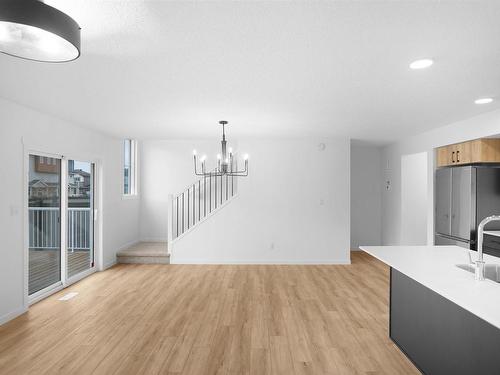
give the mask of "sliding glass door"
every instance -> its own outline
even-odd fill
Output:
[[[67,200],[68,204],[67,211],[67,275],[68,279],[88,270],[94,266],[94,163],[72,160],[68,160],[67,189]]]
[[[51,286],[61,281],[61,159],[36,155],[29,155],[28,207],[29,257],[28,292],[31,295],[41,290]]]
[[[28,184],[28,295],[34,300],[50,292],[53,288],[70,283],[83,275],[94,267],[94,206],[95,166],[92,162],[65,159],[34,154],[29,154]]]

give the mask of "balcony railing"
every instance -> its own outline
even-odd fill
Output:
[[[29,249],[60,249],[60,209],[57,207],[29,207]],[[67,244],[68,250],[90,250],[92,243],[91,235],[92,231],[91,208],[68,208],[68,223]]]

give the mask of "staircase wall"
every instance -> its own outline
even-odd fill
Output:
[[[141,188],[140,233],[141,241],[150,242],[167,241],[168,218],[167,214],[168,194],[176,194],[184,190],[190,184],[198,178],[194,175],[192,153],[193,149],[197,149],[200,155],[206,154],[208,166],[215,166],[216,156],[220,151],[220,140],[215,138],[211,140],[148,140],[141,142],[140,148],[141,162],[140,174]],[[237,145],[233,142],[233,148]]]
[[[350,199],[350,142],[348,138],[327,138],[329,139],[277,140],[239,139],[239,151],[250,153],[250,177],[240,179],[238,197],[192,231],[173,243],[171,263],[231,263],[274,264],[340,264],[349,263],[350,221],[349,213]]]

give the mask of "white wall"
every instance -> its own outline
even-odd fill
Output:
[[[250,177],[239,179],[239,192],[237,198],[174,244],[172,262],[184,263],[349,263],[349,202],[349,175],[350,143],[347,138],[339,139],[293,140],[277,140],[239,139],[238,151],[250,153]],[[194,180],[191,151],[195,147],[201,153],[204,149],[213,161],[219,146],[218,140],[208,141],[147,141],[142,143],[143,181],[143,193],[141,219],[147,227],[141,227],[142,237],[166,238],[166,198],[169,193],[177,193]],[[325,142],[326,147],[323,152],[318,145]]]
[[[69,123],[13,103],[0,99],[0,178],[1,184],[0,207],[0,228],[2,241],[0,243],[0,323],[16,315],[24,310],[24,276],[23,261],[24,247],[23,230],[24,220],[23,209],[26,191],[24,185],[24,147],[57,154],[75,156],[92,159],[99,159],[103,174],[102,178],[103,248],[103,265],[108,266],[114,263],[116,251],[125,246],[138,240],[138,224],[139,200],[122,200],[121,192],[122,174],[122,141],[108,137],[76,126]]]
[[[381,168],[382,148],[358,141],[352,141],[351,146],[351,250],[357,250],[362,245],[381,245],[382,231],[382,225],[381,221],[382,213],[382,177],[380,173]]]
[[[428,180],[427,176],[428,156],[428,152],[422,152],[402,156],[401,167],[401,242],[406,245],[425,245],[427,242],[427,206]]]
[[[383,224],[382,239],[384,245],[395,245],[402,244],[401,233],[402,228],[401,201],[401,158],[405,155],[421,152],[428,152],[427,173],[428,184],[427,189],[427,202],[422,202],[426,207],[427,217],[426,221],[427,229],[427,244],[433,244],[434,220],[434,179],[435,159],[433,149],[440,146],[488,136],[500,134],[500,109],[464,120],[408,138],[384,148],[381,172],[385,180],[389,180],[391,185],[389,190],[383,189],[382,212],[382,220]]]

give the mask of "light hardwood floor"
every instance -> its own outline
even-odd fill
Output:
[[[316,266],[118,265],[107,271],[96,274],[33,306],[28,313],[0,327],[0,374],[257,374],[419,374],[415,368],[388,338],[388,268],[366,254],[353,253],[351,266]],[[78,296],[68,301],[57,301],[60,296],[72,291],[80,292]]]

